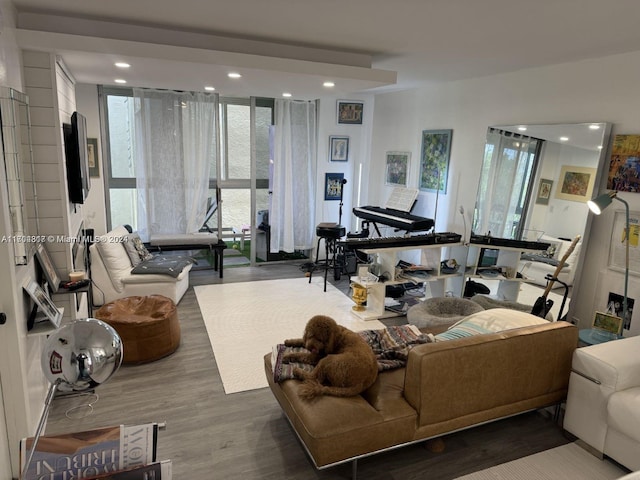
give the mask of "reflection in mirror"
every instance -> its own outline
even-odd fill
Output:
[[[0,87],[0,124],[2,128],[2,141],[1,145],[7,184],[9,213],[11,218],[12,236],[11,242],[14,250],[15,264],[20,265],[26,265],[35,247],[35,243],[26,241],[31,237],[38,234],[37,199],[36,195],[31,144],[31,128],[27,96],[13,89],[5,87]]]
[[[591,198],[606,139],[607,126],[603,123],[550,125],[522,125],[490,127],[488,131],[483,164],[474,214],[473,229],[474,234],[513,239],[538,240],[543,234],[572,239],[578,234],[583,234],[588,215],[585,202]]]
[[[552,286],[562,292],[562,281],[566,284],[571,295],[576,293],[572,287],[575,278],[579,278],[587,239],[585,234],[590,222],[586,202],[596,194],[593,190],[603,172],[610,125],[605,123],[584,123],[586,124],[526,125],[498,126],[488,128],[483,163],[473,219],[472,234],[545,243],[551,245],[547,250],[524,252],[520,258],[517,272],[527,283],[545,287],[548,283],[546,276],[554,274],[560,261],[567,255],[556,281]],[[579,234],[581,238],[574,249],[570,249],[571,243]],[[522,302],[530,303],[523,297]]]

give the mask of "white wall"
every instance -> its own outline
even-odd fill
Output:
[[[408,150],[412,152],[410,182],[417,186],[421,130],[453,128],[453,141],[447,194],[440,197],[436,230],[463,231],[463,221],[456,208],[461,205],[470,213],[474,206],[487,126],[493,125],[601,122],[613,122],[612,135],[626,133],[640,133],[640,96],[637,92],[640,81],[640,51],[603,58],[528,70],[478,79],[456,82],[409,91],[376,95],[372,148],[372,166],[369,188],[371,204],[385,202],[388,188],[384,188],[384,152],[392,150]],[[574,300],[575,315],[584,327],[591,321],[600,269],[606,268],[613,213],[612,209],[594,220],[584,268]],[[415,211],[417,215],[432,216],[435,194],[420,194],[421,199]],[[620,194],[631,203],[632,209],[640,210],[640,194]],[[618,279],[621,274],[607,270],[605,276]],[[640,277],[637,282],[637,297],[640,301]]]
[[[95,231],[95,235],[104,235],[106,232],[106,211],[104,189],[104,185],[105,171],[103,163],[103,159],[99,115],[98,94],[96,85],[76,84],[75,92],[76,98],[76,109],[86,117],[87,125],[87,138],[98,138],[98,147],[99,177],[90,178],[91,182],[89,194],[83,206],[83,213],[85,228],[93,228]]]
[[[354,206],[363,204],[358,197],[362,188],[366,191],[369,181],[369,174],[373,160],[371,153],[371,138],[375,103],[372,95],[351,95],[347,98],[340,97],[340,100],[351,100],[364,102],[363,111],[363,125],[346,125],[337,123],[337,97],[324,97],[319,100],[318,115],[318,129],[316,201],[316,223],[327,222],[339,222],[339,201],[324,201],[325,173],[343,173],[347,183],[343,188],[343,212],[341,224],[346,227],[347,232],[357,230],[357,220],[351,213]],[[350,140],[349,149],[349,157],[347,162],[330,162],[329,157],[329,139],[331,135],[348,136]]]

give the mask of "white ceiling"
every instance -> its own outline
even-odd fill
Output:
[[[61,55],[79,82],[111,84],[117,74],[112,66],[115,59],[128,58],[133,67],[125,74],[130,85],[202,90],[203,83],[213,83],[222,95],[267,94],[277,96],[289,89],[297,98],[315,98],[327,92],[318,83],[327,77],[336,80],[336,93],[376,92],[490,75],[535,67],[640,50],[640,1],[631,0],[268,0],[201,1],[195,0],[12,0],[18,12],[18,42],[25,48],[49,49]],[[244,68],[242,81],[230,83],[225,74],[232,68]]]

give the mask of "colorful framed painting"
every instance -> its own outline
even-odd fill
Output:
[[[349,157],[349,137],[341,136],[329,136],[329,143],[330,161],[335,162],[347,162]]]
[[[615,335],[619,335],[622,333],[623,323],[623,319],[617,316],[608,313],[596,311],[594,319],[592,326],[596,329],[608,332]]]
[[[340,200],[341,198],[342,190],[343,186],[344,174],[342,173],[325,173],[325,201]]]
[[[363,122],[363,102],[343,100],[337,100],[337,124],[352,124],[361,125]]]
[[[556,189],[555,198],[572,201],[581,202],[585,202],[591,199],[595,181],[596,172],[596,168],[591,168],[565,165],[561,167],[561,171],[558,185]]]
[[[386,185],[397,186],[408,186],[408,177],[410,156],[410,152],[400,152],[392,151],[386,153],[386,160],[385,183]]]
[[[540,179],[538,191],[535,204],[548,205],[553,184],[553,180],[544,179]]]
[[[640,179],[636,173],[640,168],[640,135],[631,135],[615,135],[612,147],[607,183],[607,189],[619,191],[640,192]]]
[[[420,190],[436,192],[446,194],[448,175],[448,170],[452,137],[452,130],[449,129],[445,130],[424,130],[422,133],[422,143],[420,163],[420,177],[419,186]]]

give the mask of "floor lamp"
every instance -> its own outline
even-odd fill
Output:
[[[624,240],[626,245],[625,266],[624,295],[623,300],[623,325],[628,323],[628,308],[627,303],[629,268],[629,247],[630,221],[629,206],[627,202],[617,196],[618,192],[616,191],[610,191],[610,192],[602,194],[586,203],[594,214],[599,215],[608,206],[612,203],[612,199],[615,199],[623,203],[625,207],[626,220],[625,229],[625,238]]]

